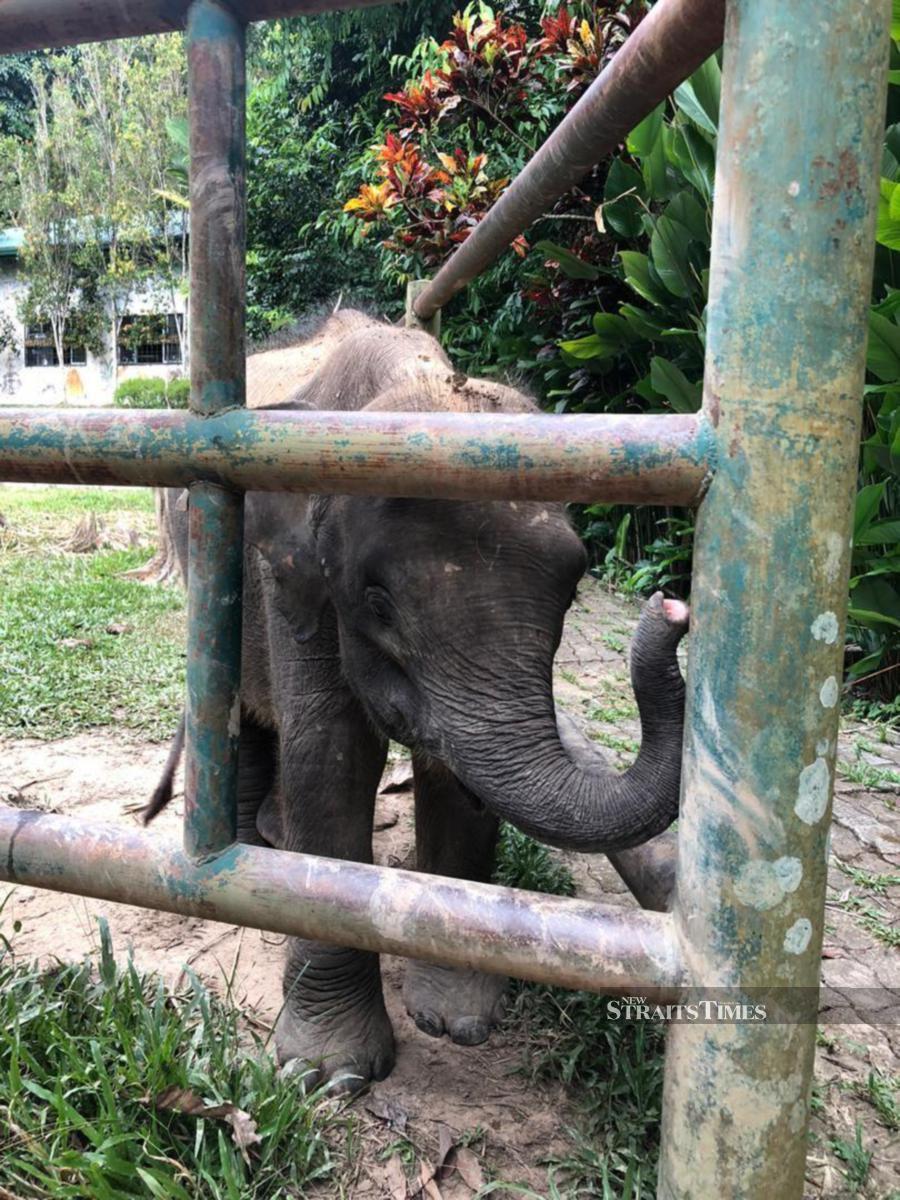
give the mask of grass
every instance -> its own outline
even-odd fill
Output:
[[[74,519],[90,512],[100,516],[131,514],[152,517],[154,512],[153,494],[150,489],[138,488],[25,485],[0,485],[0,512],[10,525],[45,526],[52,520],[54,531],[61,520]]]
[[[878,753],[877,745],[863,739],[856,739],[854,748],[855,756],[852,760],[839,759],[837,763],[837,771],[846,780],[868,790],[877,791],[889,791],[900,790],[900,771],[868,763],[862,756],[864,752]]]
[[[900,886],[900,872],[877,873],[851,866],[834,857],[838,867],[856,886],[880,896],[886,896],[888,888]]]
[[[547,1163],[551,1169],[548,1196],[551,1200],[574,1200],[574,1196],[615,1200],[626,1195],[631,1200],[647,1200],[655,1195],[663,1070],[664,1029],[660,1024],[612,1020],[604,996],[521,982],[513,984],[508,1022],[526,1035],[526,1054],[522,1069],[532,1081],[553,1081],[565,1085],[575,1106],[576,1124],[569,1132],[572,1144],[568,1153]],[[546,849],[507,825],[503,830],[495,875],[496,881],[530,890],[570,895],[575,891],[572,876]],[[490,1189],[501,1194],[535,1195],[497,1182]]]
[[[170,737],[183,702],[184,647],[182,594],[178,588],[149,585],[123,578],[123,573],[147,562],[149,549],[103,550],[82,554],[64,552],[58,547],[69,526],[87,511],[107,515],[133,514],[144,533],[153,530],[151,493],[124,489],[18,488],[0,489],[0,509],[5,515],[7,535],[0,547],[0,733],[52,738],[100,727],[124,727],[154,739]]]
[[[844,1163],[846,1168],[844,1174],[852,1195],[857,1195],[864,1185],[868,1176],[873,1156],[871,1152],[864,1147],[862,1139],[862,1125],[857,1121],[853,1141],[839,1138],[835,1138],[829,1141],[829,1147],[838,1159]]]
[[[838,906],[855,915],[858,924],[879,941],[891,948],[900,948],[900,931],[889,914],[861,897],[851,895],[836,902]]]
[[[208,994],[194,978],[187,993],[170,994],[157,978],[115,963],[107,929],[102,925],[99,970],[90,961],[46,971],[16,961],[8,946],[0,950],[0,1195],[11,1194],[22,1200],[69,1198],[97,1200],[283,1200],[303,1194],[312,1182],[332,1177],[338,1165],[332,1143],[346,1134],[346,1123],[332,1103],[301,1093],[296,1082],[282,1079],[260,1040],[241,1029],[237,1011]],[[226,1119],[204,1119],[172,1109],[193,1103],[234,1106],[255,1123],[256,1140],[240,1149]]]

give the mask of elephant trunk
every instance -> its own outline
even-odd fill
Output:
[[[492,811],[539,840],[561,848],[592,852],[608,852],[634,847],[665,831],[678,814],[685,689],[675,651],[688,626],[687,606],[675,601],[665,601],[658,592],[645,607],[631,649],[631,676],[642,723],[642,742],[636,762],[623,774],[613,771],[591,744],[559,727],[550,695],[543,711],[524,720],[469,721],[465,737],[451,747],[450,765],[462,783]]]

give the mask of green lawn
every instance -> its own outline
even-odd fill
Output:
[[[145,563],[152,554],[154,522],[152,494],[146,490],[51,487],[2,487],[0,495],[0,663],[0,734],[57,737],[99,727],[124,727],[161,740],[172,734],[182,704],[184,664],[183,597],[179,587],[150,585],[124,578],[124,573]],[[139,548],[74,553],[63,548],[79,520],[92,512],[114,536],[133,529],[143,539]]]

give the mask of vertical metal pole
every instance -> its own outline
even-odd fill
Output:
[[[189,109],[191,166],[191,409],[206,417],[246,403],[245,331],[245,27],[220,0],[195,0],[188,15]],[[185,851],[198,861],[212,857],[234,842],[236,836],[243,542],[243,496],[212,484],[196,483],[190,487]]]
[[[420,318],[415,311],[415,303],[418,298],[430,285],[431,280],[411,280],[407,283],[405,305],[405,325],[409,328],[419,328],[433,335],[436,339],[440,339],[441,321],[441,309],[437,309],[433,316],[426,319]]]
[[[718,431],[718,468],[698,524],[693,590],[684,780],[675,917],[690,980],[699,988],[791,988],[780,996],[809,999],[807,1023],[672,1024],[667,1052],[659,1196],[665,1200],[718,1197],[791,1200],[802,1197],[826,878],[826,859],[838,722],[852,506],[855,489],[880,144],[884,118],[890,4],[885,0],[731,0],[728,14],[715,208],[705,399]]]

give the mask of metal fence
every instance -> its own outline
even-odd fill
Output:
[[[686,988],[814,988],[818,982],[846,598],[889,37],[889,0],[728,0],[703,408],[700,415],[524,417],[245,412],[244,267],[245,22],[334,7],[325,0],[193,0],[6,0],[0,7],[0,53],[187,27],[190,74],[192,244],[192,400],[189,414],[0,411],[0,476],[2,480],[190,486],[190,564],[185,847],[165,850],[144,834],[0,808],[0,879],[601,991],[612,987],[675,997]],[[671,912],[620,913],[602,905],[235,844],[243,490],[257,488],[455,498],[565,498],[698,506],[677,885]],[[785,1022],[673,1024],[668,1038],[659,1194],[663,1197],[801,1197],[815,1025]],[[716,48],[723,37],[723,0],[662,0],[473,234],[413,301],[414,315],[425,322]],[[639,864],[651,883],[672,866],[646,857]]]

